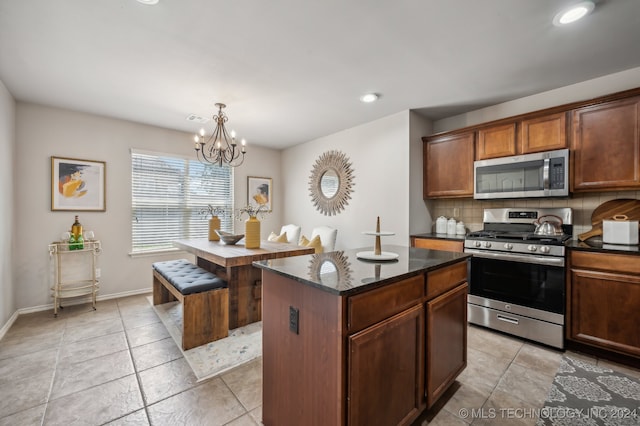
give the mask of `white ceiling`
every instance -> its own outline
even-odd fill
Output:
[[[554,14],[571,0],[162,0],[154,7],[130,0],[0,0],[0,79],[17,100],[67,108],[195,133],[202,126],[185,120],[189,113],[211,118],[215,102],[227,103],[228,126],[251,143],[281,149],[412,108],[435,120],[490,105],[640,66],[640,0],[600,0],[591,15],[570,27],[560,28],[551,25]],[[374,104],[363,104],[357,99],[366,92],[378,92],[382,98]]]

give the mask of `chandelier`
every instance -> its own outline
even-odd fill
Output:
[[[241,147],[238,148],[235,137],[235,131],[232,130],[230,134],[226,131],[225,124],[229,118],[221,111],[227,106],[221,102],[214,105],[219,108],[218,114],[213,116],[213,119],[216,123],[216,128],[209,138],[205,138],[205,134],[204,129],[200,129],[200,133],[195,135],[195,149],[198,160],[203,163],[216,164],[221,167],[224,164],[234,167],[242,165],[246,151],[246,142],[243,138],[241,142]]]

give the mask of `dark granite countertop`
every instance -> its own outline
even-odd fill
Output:
[[[459,234],[452,234],[432,233],[422,233],[418,234],[411,234],[410,237],[420,238],[435,239],[441,239],[446,240],[459,241],[463,242],[465,238],[465,235]]]
[[[606,253],[621,254],[640,255],[640,246],[636,245],[628,245],[606,244],[603,243],[601,238],[594,237],[586,241],[571,240],[566,243],[566,247],[571,250],[588,251]]]
[[[391,245],[382,245],[382,251],[400,254],[398,259],[390,261],[372,261],[359,259],[356,253],[364,251],[373,251],[372,247],[326,253],[308,255],[262,261],[252,263],[256,267],[274,272],[297,281],[337,295],[349,295],[358,293],[382,286],[390,282],[427,272],[455,263],[470,256],[468,254]]]

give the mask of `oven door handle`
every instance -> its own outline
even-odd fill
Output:
[[[509,317],[499,314],[497,314],[497,319],[511,324],[517,325],[519,324],[519,320],[517,318],[513,318]]]
[[[512,253],[505,253],[489,252],[481,250],[469,249],[465,249],[463,252],[472,254],[476,257],[499,260],[514,261],[523,263],[538,264],[543,265],[565,267],[565,261],[564,257],[550,257]]]

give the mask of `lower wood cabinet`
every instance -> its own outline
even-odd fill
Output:
[[[458,241],[434,238],[427,238],[411,237],[411,246],[413,247],[447,251],[458,252],[462,253],[464,250],[464,243],[462,240]]]
[[[424,310],[422,305],[418,305],[353,335],[348,338],[348,425],[389,425],[406,424],[416,417],[424,406],[423,390],[424,364]]]
[[[426,329],[427,342],[426,347],[426,369],[427,373],[426,390],[427,407],[431,407],[442,395],[454,381],[457,376],[466,368],[467,360],[467,301],[468,285],[465,283],[427,302]]]
[[[598,348],[617,352],[626,355],[640,357],[640,256],[572,251],[570,255],[570,276],[568,292],[569,299],[568,310],[568,339]]]

